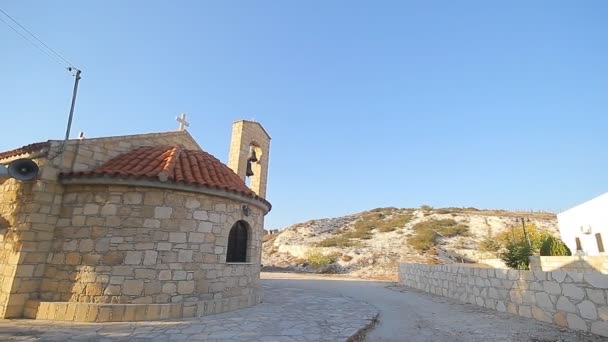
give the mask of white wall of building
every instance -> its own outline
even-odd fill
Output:
[[[557,216],[561,238],[571,250],[574,256],[576,252],[576,237],[580,239],[582,250],[579,254],[592,256],[597,255],[608,255],[608,215],[608,192],[591,200],[558,214]],[[598,246],[596,234],[600,233],[605,252],[600,253]]]

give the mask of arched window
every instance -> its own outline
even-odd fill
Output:
[[[242,220],[238,220],[232,227],[229,233],[228,241],[226,262],[247,262],[247,251],[249,230],[249,226],[247,222]]]

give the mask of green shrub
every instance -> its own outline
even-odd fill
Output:
[[[436,245],[439,234],[444,237],[463,236],[469,236],[468,225],[460,224],[452,219],[443,219],[441,220],[430,220],[423,222],[419,222],[411,228],[417,234],[412,237],[408,238],[408,244],[413,248],[419,251],[426,251],[435,246]]]
[[[388,219],[387,219],[382,222],[377,222],[377,229],[381,232],[388,232],[396,230],[397,228],[401,228],[405,226],[409,222],[410,222],[413,216],[411,213],[402,213],[393,215]]]
[[[434,231],[430,230],[422,230],[424,231],[419,231],[415,236],[409,237],[407,241],[410,246],[420,252],[423,252],[428,250],[436,245],[438,235]]]
[[[533,253],[538,253],[542,244],[550,234],[546,230],[538,229],[534,223],[527,223],[525,224],[527,239],[524,235],[522,225],[518,223],[509,227],[505,230],[496,235],[496,240],[501,243],[504,247],[512,243],[517,243],[529,241],[531,245],[531,249]]]
[[[395,208],[378,208],[361,214],[360,219],[355,222],[352,230],[341,233],[346,238],[367,239],[371,239],[373,235],[373,229],[382,232],[388,232],[396,230],[398,228],[405,226],[412,218],[411,212],[402,212]]]
[[[336,236],[327,238],[323,240],[318,243],[317,244],[318,247],[353,247],[360,246],[360,243],[356,241],[352,241],[348,238],[343,235],[339,236]]]
[[[425,230],[432,230],[440,234],[445,237],[451,237],[459,235],[462,236],[469,236],[470,234],[467,225],[458,223],[453,219],[432,220],[432,219],[427,221],[418,223],[411,228],[417,232]]]
[[[317,249],[309,249],[305,256],[306,263],[316,269],[320,269],[328,266],[333,263],[338,259],[336,254],[325,255]]]
[[[540,248],[540,256],[572,256],[570,249],[559,239],[549,235],[543,242]]]
[[[499,251],[501,249],[502,245],[492,237],[487,237],[479,243],[479,250],[482,252],[486,252],[495,253]]]
[[[509,267],[514,269],[525,270],[529,270],[529,258],[532,253],[530,247],[527,242],[514,242],[508,244],[505,251],[501,254],[501,258],[505,263]]]

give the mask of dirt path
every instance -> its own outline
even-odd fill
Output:
[[[389,341],[410,341],[414,342],[429,341],[529,341],[539,342],[560,341],[606,341],[599,336],[579,333],[561,329],[552,325],[455,301],[447,298],[432,295],[408,288],[395,287],[393,283],[302,274],[262,273],[262,281],[281,286],[292,287],[335,293],[365,301],[377,307],[380,313],[379,322],[373,330],[367,334],[366,341],[374,342]]]

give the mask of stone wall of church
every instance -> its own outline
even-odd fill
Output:
[[[13,180],[9,180],[0,186],[0,317],[5,317],[6,312],[10,304],[9,299],[12,291],[14,278],[16,273],[16,268],[19,258],[18,244],[20,240],[18,236],[19,232],[14,227],[18,226],[21,219],[25,203],[24,199],[27,194],[31,193],[31,186],[25,186]]]
[[[187,148],[200,149],[187,132],[169,132],[126,136],[76,140],[70,140],[66,145],[63,154],[58,153],[62,150],[63,141],[51,141],[48,156],[30,155],[22,155],[1,160],[4,164],[18,158],[33,158],[40,168],[38,181],[25,183],[10,179],[0,186],[0,318],[8,318],[23,317],[25,304],[29,300],[39,298],[40,283],[45,272],[45,265],[52,242],[62,203],[63,186],[58,182],[57,176],[60,172],[89,170],[120,154],[140,146],[161,145],[183,145]]]
[[[263,211],[251,205],[250,216],[244,216],[240,202],[219,197],[181,191],[127,186],[89,185],[67,185],[63,198],[63,203],[46,269],[45,276],[40,289],[41,301],[59,301],[75,303],[119,304],[107,310],[116,310],[115,317],[110,320],[99,312],[101,306],[91,305],[77,319],[75,309],[70,315],[68,305],[51,313],[44,310],[34,313],[34,307],[29,314],[39,318],[95,321],[133,319],[125,316],[123,304],[140,304],[153,313],[147,316],[143,314],[142,319],[159,319],[162,306],[172,304],[173,317],[188,317],[207,313],[228,311],[258,303],[261,299],[259,276],[263,227]],[[229,231],[237,220],[246,220],[251,227],[249,256],[250,263],[230,264],[225,263]]]
[[[36,182],[19,182],[13,179],[9,179],[0,186],[0,318],[22,317],[26,300],[37,299],[39,286],[44,270],[46,257],[49,250],[58,213],[63,189],[57,182],[55,168],[43,158],[35,159],[40,168],[40,176]]]

